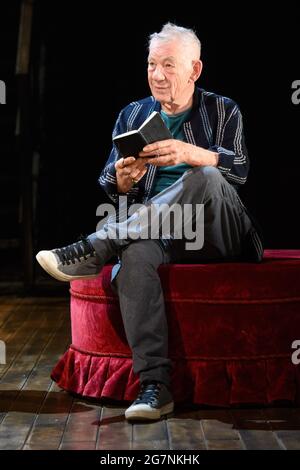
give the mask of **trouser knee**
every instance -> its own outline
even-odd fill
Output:
[[[158,242],[154,240],[141,240],[130,243],[126,248],[122,250],[121,257],[121,265],[118,273],[114,279],[114,284],[118,289],[122,291],[125,289],[127,293],[136,291],[139,287],[142,288],[150,282],[158,282],[157,269],[159,265],[164,263],[167,255],[163,253],[163,251]]]
[[[207,198],[208,195],[213,195],[224,194],[224,190],[226,190],[226,187],[230,186],[226,181],[219,170],[217,168],[210,166],[202,166],[193,168],[185,172],[183,176],[183,185],[186,190],[192,192],[196,193],[200,192],[203,194],[205,187],[205,197]]]

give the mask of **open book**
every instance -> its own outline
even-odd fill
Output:
[[[135,156],[137,157],[139,152],[148,144],[155,142],[173,138],[171,133],[164,122],[159,112],[155,111],[151,113],[151,114],[137,130],[133,130],[116,136],[112,139],[117,147],[122,157]]]

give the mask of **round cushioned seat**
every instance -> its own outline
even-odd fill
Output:
[[[164,293],[169,327],[169,355],[173,363],[172,390],[176,402],[187,401],[191,403],[221,406],[250,403],[270,404],[280,400],[300,404],[300,366],[294,365],[291,360],[293,340],[300,339],[300,250],[266,250],[262,264],[239,263],[183,264],[160,265],[159,272]],[[112,290],[110,280],[112,265],[107,265],[96,279],[73,281],[71,285],[71,304],[72,344],[53,370],[52,377],[63,389],[88,397],[100,398],[105,397],[118,400],[134,400],[139,388],[139,378],[133,373],[131,354],[125,335],[117,296]]]

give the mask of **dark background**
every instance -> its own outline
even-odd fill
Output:
[[[177,10],[171,3],[141,4],[138,8],[128,2],[125,6],[107,5],[104,13],[100,2],[62,2],[45,0],[35,3],[32,62],[40,64],[35,71],[35,82],[39,82],[39,97],[33,96],[33,147],[39,155],[39,169],[35,184],[36,204],[34,234],[35,248],[52,248],[72,242],[81,234],[93,232],[96,224],[95,207],[108,199],[99,186],[97,180],[110,151],[112,127],[120,109],[131,101],[149,95],[146,75],[147,41],[148,34],[159,30],[167,20],[195,29],[202,43],[203,73],[198,83],[203,88],[232,98],[239,104],[244,118],[245,134],[251,165],[248,182],[241,192],[242,198],[257,218],[263,228],[266,246],[270,248],[299,248],[298,211],[299,179],[299,128],[300,106],[292,105],[292,81],[300,79],[297,10],[292,5],[272,7],[265,13],[254,7],[248,8],[241,4],[230,11],[227,4],[223,12],[216,4],[205,10],[201,4],[182,5]],[[7,106],[1,106],[1,140],[7,136],[8,128],[4,126],[5,115],[14,109],[16,99],[14,93],[14,58],[18,26],[18,2],[7,2],[1,13],[1,62],[0,79],[7,81]],[[10,221],[2,218],[1,225],[6,226]],[[0,205],[5,206],[6,202],[2,197]],[[11,171],[17,172],[18,164]],[[41,68],[41,50],[43,59]]]

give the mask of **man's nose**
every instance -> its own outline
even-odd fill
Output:
[[[153,75],[152,75],[154,79],[160,81],[158,80],[163,80],[165,79],[165,75],[164,75],[162,67],[160,65],[156,65],[154,72],[153,70]]]

